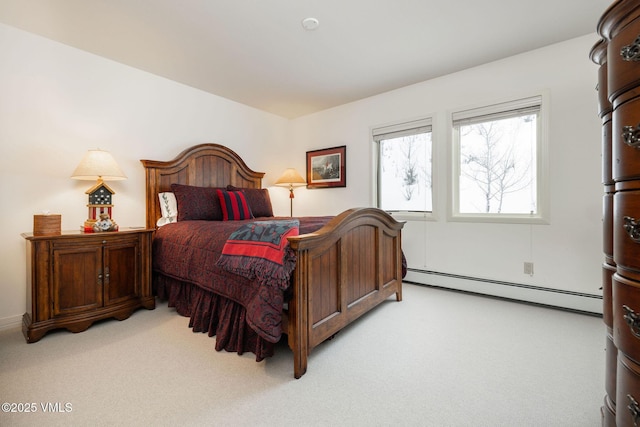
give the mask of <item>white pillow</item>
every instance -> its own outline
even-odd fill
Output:
[[[159,198],[162,216],[157,221],[156,225],[160,227],[169,223],[177,222],[177,217],[178,213],[177,208],[177,202],[174,193],[170,192],[159,193]]]

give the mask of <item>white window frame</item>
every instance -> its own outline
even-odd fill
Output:
[[[493,104],[453,111],[450,116],[451,133],[451,157],[450,162],[452,174],[450,182],[448,220],[453,221],[505,223],[549,224],[549,205],[550,195],[548,161],[548,93],[543,93],[532,96],[498,102]],[[536,164],[536,196],[537,212],[530,214],[500,213],[461,213],[459,207],[460,146],[459,128],[455,126],[457,122],[468,119],[472,120],[484,116],[497,116],[504,112],[530,108],[535,105],[539,105],[539,119],[537,123]]]
[[[435,192],[435,162],[434,164],[436,142],[435,133],[433,127],[434,118],[430,116],[413,120],[372,127],[370,132],[371,140],[374,144],[373,157],[373,170],[374,174],[373,181],[373,196],[376,206],[380,208],[380,146],[379,141],[383,139],[388,139],[390,135],[397,137],[414,134],[418,130],[423,128],[427,130],[431,133],[431,181],[432,185],[431,190],[431,211],[389,211],[387,212],[398,219],[413,220],[424,219],[431,220],[435,220],[436,201]]]

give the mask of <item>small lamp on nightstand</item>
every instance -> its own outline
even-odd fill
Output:
[[[113,157],[109,152],[98,149],[87,152],[73,173],[71,178],[82,180],[97,180],[96,184],[85,192],[88,194],[88,203],[89,215],[84,224],[84,232],[101,231],[113,231],[117,230],[117,226],[112,219],[112,195],[116,193],[103,182],[106,180],[122,180],[127,179],[126,175],[121,170]],[[108,221],[100,222],[101,215],[108,215]]]
[[[290,216],[293,217],[292,208],[293,204],[294,192],[294,187],[306,185],[306,180],[293,168],[289,168],[284,171],[284,173],[275,181],[275,185],[282,186],[288,186],[290,192],[289,196],[290,200]]]

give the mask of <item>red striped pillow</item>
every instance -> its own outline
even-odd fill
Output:
[[[227,191],[218,189],[217,192],[223,215],[223,220],[241,220],[253,218],[251,210],[242,191]]]

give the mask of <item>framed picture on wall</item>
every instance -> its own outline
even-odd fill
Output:
[[[306,152],[307,158],[307,188],[346,187],[346,146],[339,146],[325,149],[310,151]]]

